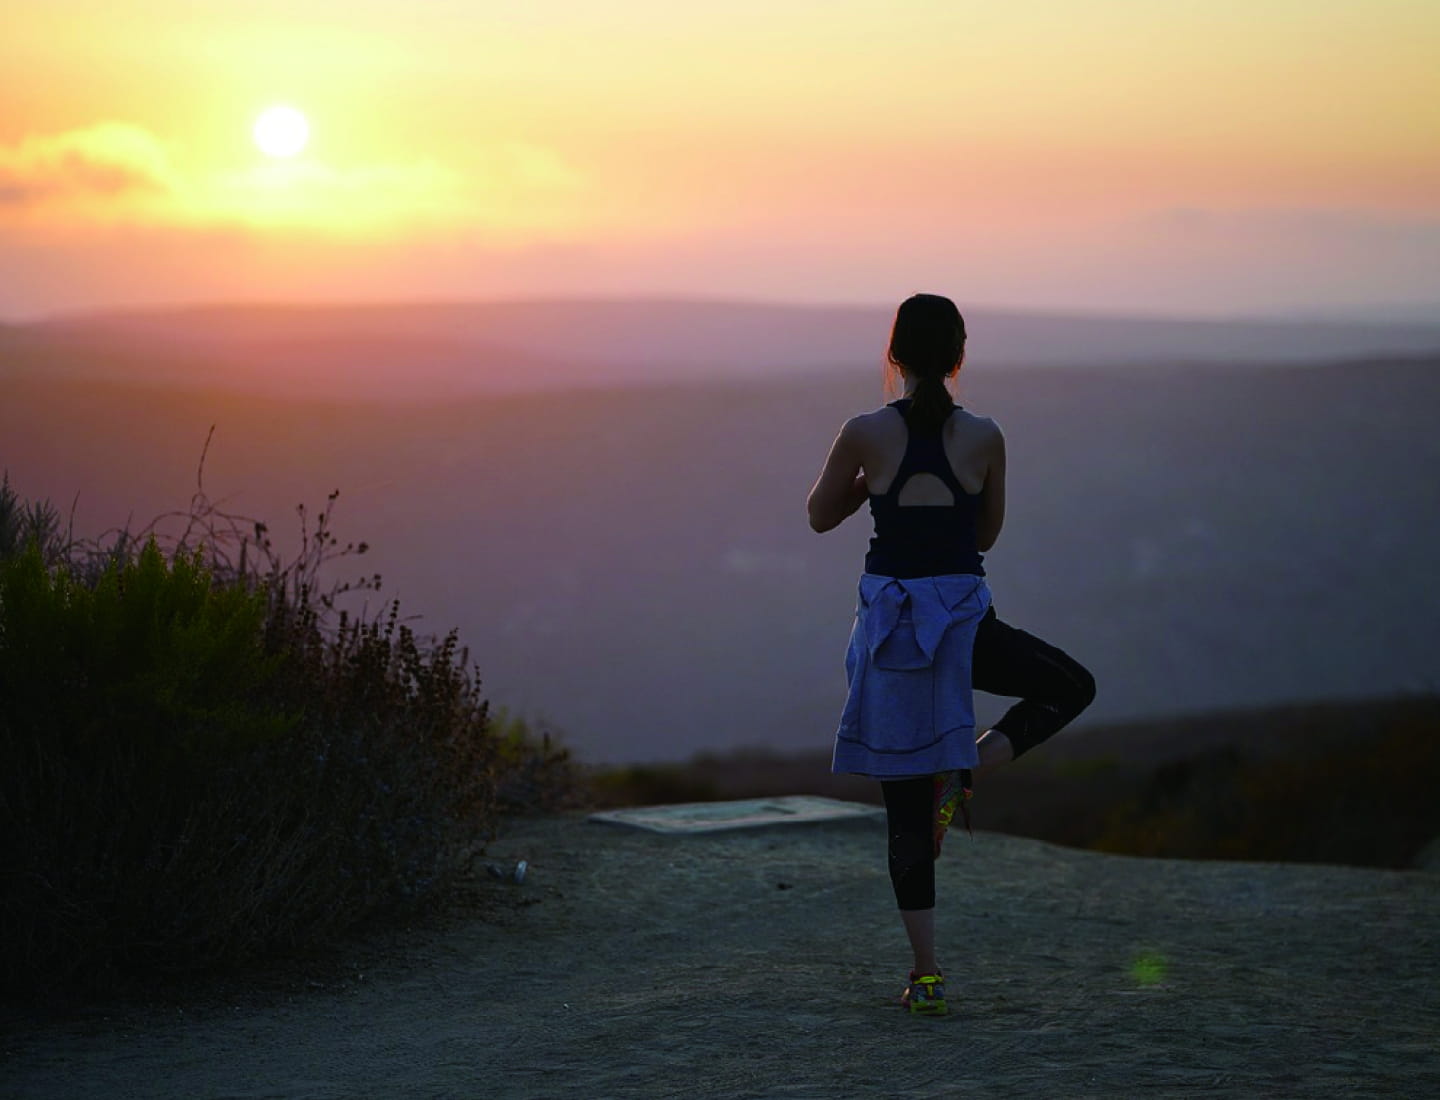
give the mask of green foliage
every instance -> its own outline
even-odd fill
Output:
[[[89,987],[113,978],[234,967],[266,954],[323,942],[371,917],[438,897],[494,832],[503,814],[556,805],[573,789],[568,753],[514,720],[495,725],[454,632],[435,643],[400,623],[396,602],[381,619],[328,621],[340,585],[322,593],[317,570],[332,555],[327,507],[295,563],[282,567],[270,552],[263,523],[240,540],[239,562],[225,551],[237,529],[218,530],[202,495],[189,518],[210,536],[197,547],[163,554],[154,535],[141,542],[125,530],[107,547],[49,540],[14,517],[46,514],[17,504],[6,483],[0,487],[0,987],[19,991]]]
[[[245,754],[296,729],[299,716],[270,697],[284,655],[264,652],[260,643],[267,610],[263,594],[217,586],[197,554],[167,563],[152,540],[135,559],[109,566],[91,588],[64,566],[46,568],[39,540],[31,539],[20,553],[0,559],[0,829],[4,891],[0,895],[0,943],[7,954],[6,985],[18,983],[31,967],[74,972],[96,964],[92,952],[114,955],[116,933],[130,941],[122,950],[134,953],[136,937],[161,935],[172,894],[163,878],[187,855],[185,841],[205,834],[203,803],[216,778]]]
[[[36,543],[46,562],[55,560],[63,553],[66,545],[60,538],[60,518],[56,509],[47,501],[35,502],[28,506],[9,485],[8,470],[0,478],[0,558],[13,556],[31,542]]]
[[[502,813],[513,814],[535,811],[557,811],[590,803],[590,793],[572,763],[569,751],[560,745],[552,731],[499,708],[491,712],[490,725],[501,766],[502,778],[497,789],[497,799]]]
[[[134,561],[108,566],[93,589],[78,581],[66,567],[48,571],[34,541],[21,554],[0,560],[0,600],[7,637],[26,642],[0,648],[0,677],[10,722],[30,721],[71,731],[85,751],[113,750],[121,738],[128,747],[182,762],[248,747],[293,730],[297,716],[276,710],[266,697],[284,656],[263,653],[258,645],[267,612],[265,597],[240,587],[218,588],[199,554],[177,557],[169,567],[152,538]]]
[[[591,793],[597,804],[607,806],[633,806],[712,801],[721,796],[714,782],[694,767],[684,764],[618,766],[598,771],[590,778]]]

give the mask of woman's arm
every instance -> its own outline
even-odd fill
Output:
[[[987,552],[993,547],[1003,526],[1005,507],[1005,474],[1006,460],[1004,436],[998,425],[991,421],[993,436],[985,482],[982,490],[977,519],[977,547],[980,552]]]
[[[819,534],[833,529],[860,508],[868,498],[868,490],[863,472],[856,420],[852,419],[843,426],[835,440],[820,474],[807,499],[807,510],[811,528]]]

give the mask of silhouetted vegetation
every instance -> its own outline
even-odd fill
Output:
[[[633,765],[595,769],[589,775],[591,802],[598,807],[633,806],[688,802],[716,801],[726,797],[714,779],[705,774],[703,762],[691,764]],[[753,791],[746,797],[762,797],[761,791]]]
[[[368,548],[338,544],[328,525],[336,493],[312,528],[301,506],[302,550],[289,565],[275,558],[265,524],[221,513],[197,490],[184,532],[167,552],[153,530],[111,532],[89,543],[62,533],[58,514],[49,503],[24,504],[5,478],[0,490],[0,979],[10,991],[88,988],[126,977],[223,969],[322,942],[379,914],[410,909],[438,896],[493,836],[503,814],[561,806],[573,789],[568,753],[516,720],[495,720],[453,631],[442,640],[420,637],[400,620],[396,601],[368,621],[336,609],[336,596],[350,588],[379,588],[379,574],[320,591],[321,565]]]
[[[1235,744],[1158,767],[1139,790],[1111,807],[1089,846],[1108,851],[1177,857],[1340,863],[1397,868],[1410,867],[1423,848],[1440,834],[1440,699],[1353,705],[1352,728],[1360,733],[1339,737],[1313,723],[1308,745],[1284,736],[1288,750],[1282,754],[1253,752]]]

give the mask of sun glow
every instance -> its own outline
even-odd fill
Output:
[[[258,149],[269,157],[283,159],[295,156],[305,148],[309,138],[309,124],[304,114],[295,108],[287,105],[278,105],[267,108],[256,119],[252,133],[253,139]]]

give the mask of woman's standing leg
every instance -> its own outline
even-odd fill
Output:
[[[1024,754],[1063,728],[1092,702],[1096,691],[1093,676],[1068,654],[1031,634],[999,621],[992,606],[977,628],[972,661],[972,686],[979,691],[1020,699],[978,741],[981,773]]]
[[[933,837],[933,781],[928,777],[881,781],[887,815],[889,871],[895,896],[914,956],[914,971],[918,974],[938,974],[934,936],[935,868]]]

